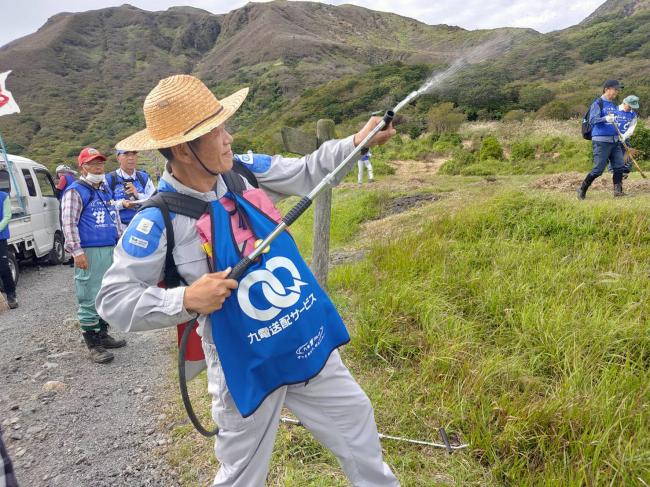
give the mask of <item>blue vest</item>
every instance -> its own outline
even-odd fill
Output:
[[[116,223],[117,211],[110,201],[110,194],[105,188],[101,187],[98,189],[91,188],[85,183],[77,181],[70,185],[67,190],[75,189],[80,194],[84,208],[81,214],[78,226],[82,248],[95,247],[115,246],[118,239],[118,235]]]
[[[596,124],[595,124],[592,130],[592,137],[604,136],[609,137],[613,136],[617,136],[616,128],[611,123],[605,122],[601,122]],[[610,101],[603,99],[603,109],[600,114],[601,118],[611,113],[615,115],[619,114],[618,110],[618,106]],[[593,102],[598,104],[598,101]]]
[[[10,196],[6,192],[0,191],[0,219],[4,218],[4,206],[5,200]],[[0,233],[0,240],[7,240],[10,236],[9,223]]]
[[[631,122],[638,115],[632,109],[628,112],[621,110],[616,113],[617,123],[619,130],[622,135],[628,129]]]
[[[268,253],[264,253],[244,274],[237,289],[224,303],[221,309],[211,314],[212,336],[218,352],[228,389],[242,417],[250,416],[270,393],[282,386],[306,382],[320,372],[333,351],[349,341],[349,335],[341,318],[327,295],[321,288],[300,254],[293,239],[287,232],[283,232],[273,242]],[[220,271],[238,263],[241,257],[232,232],[229,214],[219,201],[214,201],[211,208],[213,241],[214,268]],[[225,195],[236,202],[236,209],[250,226],[257,237],[265,237],[276,227],[276,223],[244,198],[230,192]]]
[[[116,172],[110,173],[107,177],[107,183],[114,200],[128,199],[124,184],[126,182],[132,182],[139,194],[144,194],[146,185],[149,179],[147,173],[142,171],[136,171],[135,177],[132,179],[124,179]],[[124,208],[119,211],[121,220],[126,226],[131,221],[138,210],[131,208],[128,209]],[[114,182],[113,178],[117,179]],[[144,186],[141,181],[141,179],[144,183]]]

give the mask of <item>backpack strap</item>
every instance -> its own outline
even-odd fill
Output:
[[[116,171],[112,171],[106,175],[106,179],[107,181],[112,195],[115,191],[115,190],[117,183],[118,176]]]
[[[170,213],[172,212],[190,217],[194,219],[198,219],[209,210],[209,203],[190,196],[179,193],[169,192],[159,192],[154,195],[145,202],[138,211],[142,211],[144,208],[153,207],[158,208],[162,215],[165,226],[167,243],[165,260],[164,275],[164,280],[167,287],[170,288],[178,287],[181,283],[187,286],[187,282],[179,273],[173,257],[173,250],[175,246],[175,238]]]
[[[259,184],[253,172],[236,158],[233,158],[233,164],[232,171],[244,177],[248,181],[250,185],[256,188],[259,188]]]
[[[142,186],[143,187],[143,191],[146,190],[146,186],[148,181],[148,174],[145,172],[136,170],[135,175],[138,180]]]

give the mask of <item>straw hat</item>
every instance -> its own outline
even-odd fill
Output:
[[[175,75],[161,80],[153,90],[146,97],[143,108],[147,128],[132,135],[116,144],[116,149],[128,151],[143,151],[170,147],[193,140],[207,133],[224,122],[233,115],[244,101],[248,93],[247,87],[219,101],[210,90],[198,79],[189,75]]]

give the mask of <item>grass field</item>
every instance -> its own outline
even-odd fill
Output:
[[[471,445],[469,449],[450,456],[441,450],[383,441],[384,455],[404,486],[470,485],[479,486],[650,486],[650,328],[647,320],[650,274],[649,194],[639,193],[614,201],[610,191],[591,191],[586,202],[577,201],[573,192],[552,192],[530,188],[535,176],[499,176],[488,181],[479,177],[436,175],[418,184],[417,193],[435,193],[440,198],[395,215],[386,215],[392,201],[410,191],[391,191],[389,174],[379,190],[372,186],[335,190],[331,246],[339,254],[364,252],[361,259],[332,269],[329,281],[330,292],[351,331],[352,342],[342,350],[343,358],[373,402],[380,432],[437,441],[437,427],[443,426]],[[300,428],[281,426],[267,484],[274,486],[347,486],[334,457]],[[217,470],[210,442],[199,437],[186,423],[176,427],[169,460],[181,471],[184,486],[206,485]],[[292,232],[306,257],[311,253],[311,220],[309,216],[296,222]],[[204,382],[194,381],[198,410],[209,412]],[[168,414],[180,420],[184,414],[178,401]]]

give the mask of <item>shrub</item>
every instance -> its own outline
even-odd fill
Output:
[[[515,161],[521,161],[528,160],[534,158],[535,154],[535,147],[529,140],[523,140],[518,142],[513,142],[512,147],[511,158]]]
[[[539,86],[529,86],[531,85],[522,87],[519,93],[519,105],[523,108],[527,110],[533,111],[537,110],[553,99],[553,92],[547,88]]]
[[[442,174],[455,175],[461,174],[465,167],[474,165],[477,161],[476,154],[460,147],[457,147],[452,154],[452,158],[446,163],[442,167],[440,171]]]
[[[650,160],[650,129],[645,126],[643,122],[639,121],[635,130],[634,134],[629,141],[629,145],[640,151],[639,158],[640,159]]]
[[[538,112],[538,116],[542,118],[565,120],[571,118],[572,114],[572,109],[569,104],[563,101],[558,100],[554,100],[541,107]]]
[[[434,133],[440,134],[445,133],[452,133],[457,131],[466,119],[465,115],[454,108],[453,103],[448,102],[435,105],[429,110],[427,114],[429,130]]]
[[[483,141],[480,151],[480,160],[483,161],[490,159],[503,160],[503,149],[496,137],[491,135],[486,137]]]
[[[511,110],[509,111],[503,116],[502,120],[508,122],[523,121],[525,117],[526,113],[525,110],[519,109],[514,109],[516,110]]]

